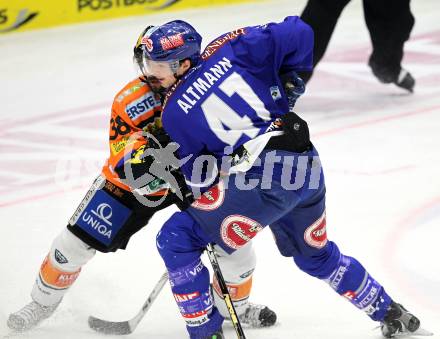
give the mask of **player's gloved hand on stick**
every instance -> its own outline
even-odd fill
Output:
[[[293,111],[293,109],[297,100],[305,91],[305,85],[304,81],[300,78],[296,72],[292,71],[282,75],[281,78],[287,96],[289,107],[289,111]]]
[[[147,137],[149,147],[159,149],[163,147],[165,147],[171,142],[171,138],[169,136],[165,131],[163,128],[160,128],[150,133]]]

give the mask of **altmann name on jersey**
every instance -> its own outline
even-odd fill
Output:
[[[111,219],[113,212],[111,206],[105,203],[101,203],[95,210],[91,210],[91,214],[85,211],[82,216],[82,221],[102,235],[110,240],[112,233],[111,229],[112,225]]]
[[[145,114],[156,106],[159,106],[160,104],[155,98],[153,93],[149,93],[130,104],[126,107],[126,112],[130,119],[134,120]]]
[[[211,86],[225,76],[232,67],[231,61],[224,56],[220,61],[212,66],[209,71],[205,71],[202,76],[198,77],[186,90],[186,94],[184,94],[176,101],[182,110],[186,113],[203,97]]]

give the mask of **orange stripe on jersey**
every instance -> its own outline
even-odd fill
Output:
[[[73,272],[66,272],[59,270],[53,266],[48,255],[43,262],[40,271],[40,276],[43,282],[50,287],[57,289],[64,289],[70,287],[78,277],[80,273],[81,269],[77,271]]]

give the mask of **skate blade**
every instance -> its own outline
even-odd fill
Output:
[[[431,332],[425,329],[421,328],[420,328],[413,332],[406,331],[404,332],[400,332],[394,335],[393,337],[401,337],[418,336],[431,336],[435,335]]]
[[[25,332],[21,331],[11,330],[10,333],[9,333],[5,335],[0,337],[2,339],[9,339],[17,337],[22,337]],[[26,331],[26,334],[32,330],[33,329]]]
[[[392,338],[397,337],[402,337],[421,336],[431,336],[435,335],[431,332],[423,328],[420,328],[413,332],[408,331],[402,332],[397,333],[392,336]],[[380,331],[381,326],[378,326],[373,329],[375,330],[379,329]]]

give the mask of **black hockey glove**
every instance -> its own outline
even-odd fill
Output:
[[[291,71],[280,76],[288,101],[289,112],[282,116],[279,120],[285,134],[278,136],[273,136],[267,143],[266,148],[273,149],[283,150],[300,153],[310,150],[312,146],[310,139],[309,131],[307,123],[294,112],[294,108],[296,101],[305,91],[305,82],[300,78],[296,72]]]
[[[295,152],[303,152],[309,150],[311,147],[310,137],[309,130],[307,122],[300,117],[294,112],[290,111],[281,118],[285,135],[289,140],[291,145],[295,145]]]
[[[280,77],[282,82],[288,99],[289,111],[293,111],[293,109],[297,100],[305,91],[305,85],[304,81],[300,78],[296,72],[292,71],[284,74]]]
[[[171,142],[171,138],[169,136],[165,131],[163,128],[159,128],[147,135],[147,139],[149,147],[159,149],[165,147]]]
[[[279,123],[282,127],[284,134],[276,136],[271,137],[268,142],[266,146],[267,149],[283,150],[292,152],[301,153],[310,150],[312,146],[310,139],[309,129],[306,121],[299,117],[295,112],[291,111],[282,116],[279,120]]]

